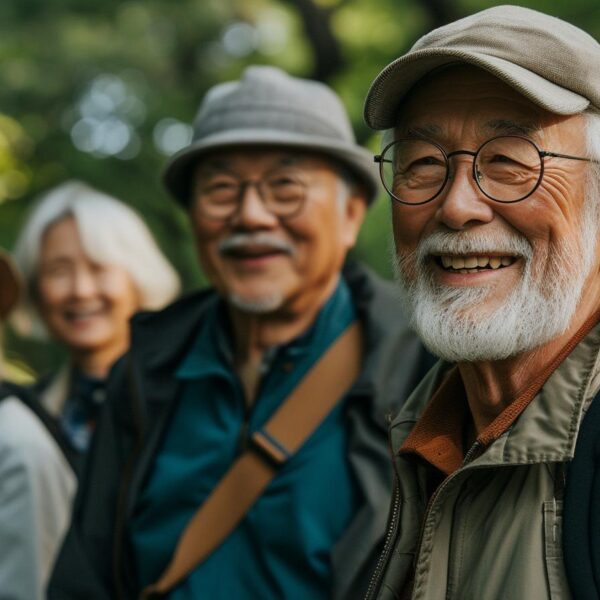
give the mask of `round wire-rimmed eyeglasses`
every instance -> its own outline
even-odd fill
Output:
[[[549,157],[598,163],[595,159],[540,150],[534,142],[528,138],[516,135],[503,135],[491,138],[482,144],[476,151],[458,150],[448,153],[436,142],[422,138],[405,138],[396,140],[387,145],[374,159],[379,165],[379,172],[384,187],[395,201],[408,205],[420,205],[434,200],[442,191],[451,177],[450,170],[450,158],[460,155],[473,156],[472,176],[481,192],[487,197],[497,202],[509,204],[522,201],[534,193],[541,183],[544,175],[544,160]]]

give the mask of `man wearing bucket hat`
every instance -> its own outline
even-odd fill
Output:
[[[343,266],[347,251],[353,246],[367,206],[377,192],[378,178],[370,156],[356,144],[345,110],[337,96],[323,84],[295,78],[273,67],[249,67],[239,81],[216,85],[205,97],[196,118],[192,143],[169,161],[164,183],[191,217],[201,264],[215,289],[182,300],[161,313],[140,316],[133,321],[131,353],[116,367],[109,384],[109,396],[76,507],[73,525],[55,571],[50,598],[97,599],[155,597],[183,598],[306,599],[360,597],[381,542],[391,490],[386,433],[386,414],[398,407],[429,364],[428,357],[399,314],[392,287],[355,262]]]
[[[381,178],[391,197],[399,286],[412,323],[425,344],[442,359],[405,404],[390,428],[396,483],[386,544],[370,583],[368,599],[579,599],[599,597],[592,574],[598,555],[581,553],[569,536],[581,534],[581,546],[594,531],[595,512],[582,505],[586,497],[570,494],[573,479],[581,471],[579,447],[588,423],[583,417],[600,389],[600,255],[598,248],[600,217],[600,45],[583,31],[557,18],[516,6],[497,6],[437,29],[421,38],[408,53],[384,68],[372,84],[366,100],[365,117],[371,127],[387,131],[378,161]],[[563,500],[565,541],[563,554]]]
[[[0,379],[0,549],[0,597],[18,600],[41,600],[46,597],[46,588],[54,561],[69,522],[71,503],[75,490],[75,476],[64,456],[57,433],[48,416],[25,389]],[[9,256],[0,249],[0,323],[4,322],[17,301],[21,287],[20,280]],[[0,373],[4,375],[4,362],[0,355]]]

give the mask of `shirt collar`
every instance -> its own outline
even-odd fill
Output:
[[[403,454],[415,454],[448,476],[461,467],[464,458],[463,439],[469,413],[463,382],[457,367],[453,367],[447,374],[419,419],[405,440],[399,452]],[[590,332],[600,319],[600,311],[591,316],[558,354],[543,370],[536,374],[522,391],[477,437],[477,441],[482,448],[486,448],[511,428],[518,418],[529,406],[548,380],[565,360]]]
[[[175,373],[178,379],[197,379],[213,375],[231,377],[234,359],[233,335],[225,301],[221,298],[208,307],[200,329],[193,344]],[[346,282],[341,277],[337,287],[320,311],[314,323],[302,334],[287,344],[272,347],[265,354],[262,368],[266,373],[275,359],[280,356],[294,360],[306,355],[315,344],[319,345],[322,337],[328,335],[328,325],[356,318],[350,290]]]
[[[213,375],[221,375],[230,376],[233,359],[233,344],[225,303],[219,299],[208,307],[195,340],[176,372],[176,378],[181,379],[195,379]]]

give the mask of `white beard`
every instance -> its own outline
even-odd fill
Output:
[[[282,239],[273,233],[259,231],[261,232],[244,232],[234,233],[219,243],[218,250],[221,255],[244,246],[253,244],[267,247],[287,253],[291,257],[295,256],[297,251],[295,247],[290,241]],[[270,313],[280,308],[283,304],[285,299],[283,293],[278,290],[273,293],[255,297],[245,297],[235,293],[227,294],[228,302],[243,313],[259,315]]]
[[[259,315],[266,314],[273,312],[282,306],[284,299],[283,294],[278,293],[266,296],[255,298],[245,298],[235,294],[229,294],[228,299],[229,303],[240,311],[244,313]]]
[[[516,232],[492,237],[468,231],[458,232],[446,228],[442,231],[436,231],[421,242],[415,252],[395,262],[396,277],[402,293],[402,299],[413,326],[425,344],[432,352],[445,360],[453,362],[469,362],[501,360],[535,348],[563,333],[571,322],[582,294],[585,281],[593,263],[596,244],[598,218],[593,203],[586,200],[583,213],[580,241],[561,245],[545,271],[535,268],[532,249],[526,238]],[[470,253],[484,256],[492,251],[520,255],[524,265],[521,279],[501,305],[491,311],[485,307],[495,292],[495,285],[460,288],[439,285],[433,278],[430,254],[453,254]]]

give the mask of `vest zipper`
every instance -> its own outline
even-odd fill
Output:
[[[365,596],[365,600],[374,600],[376,591],[381,581],[385,568],[387,565],[393,544],[397,536],[399,520],[400,506],[400,499],[399,486],[397,483],[397,477],[395,475],[392,501],[384,545],[383,549],[379,557],[374,571],[371,577],[367,591]]]

